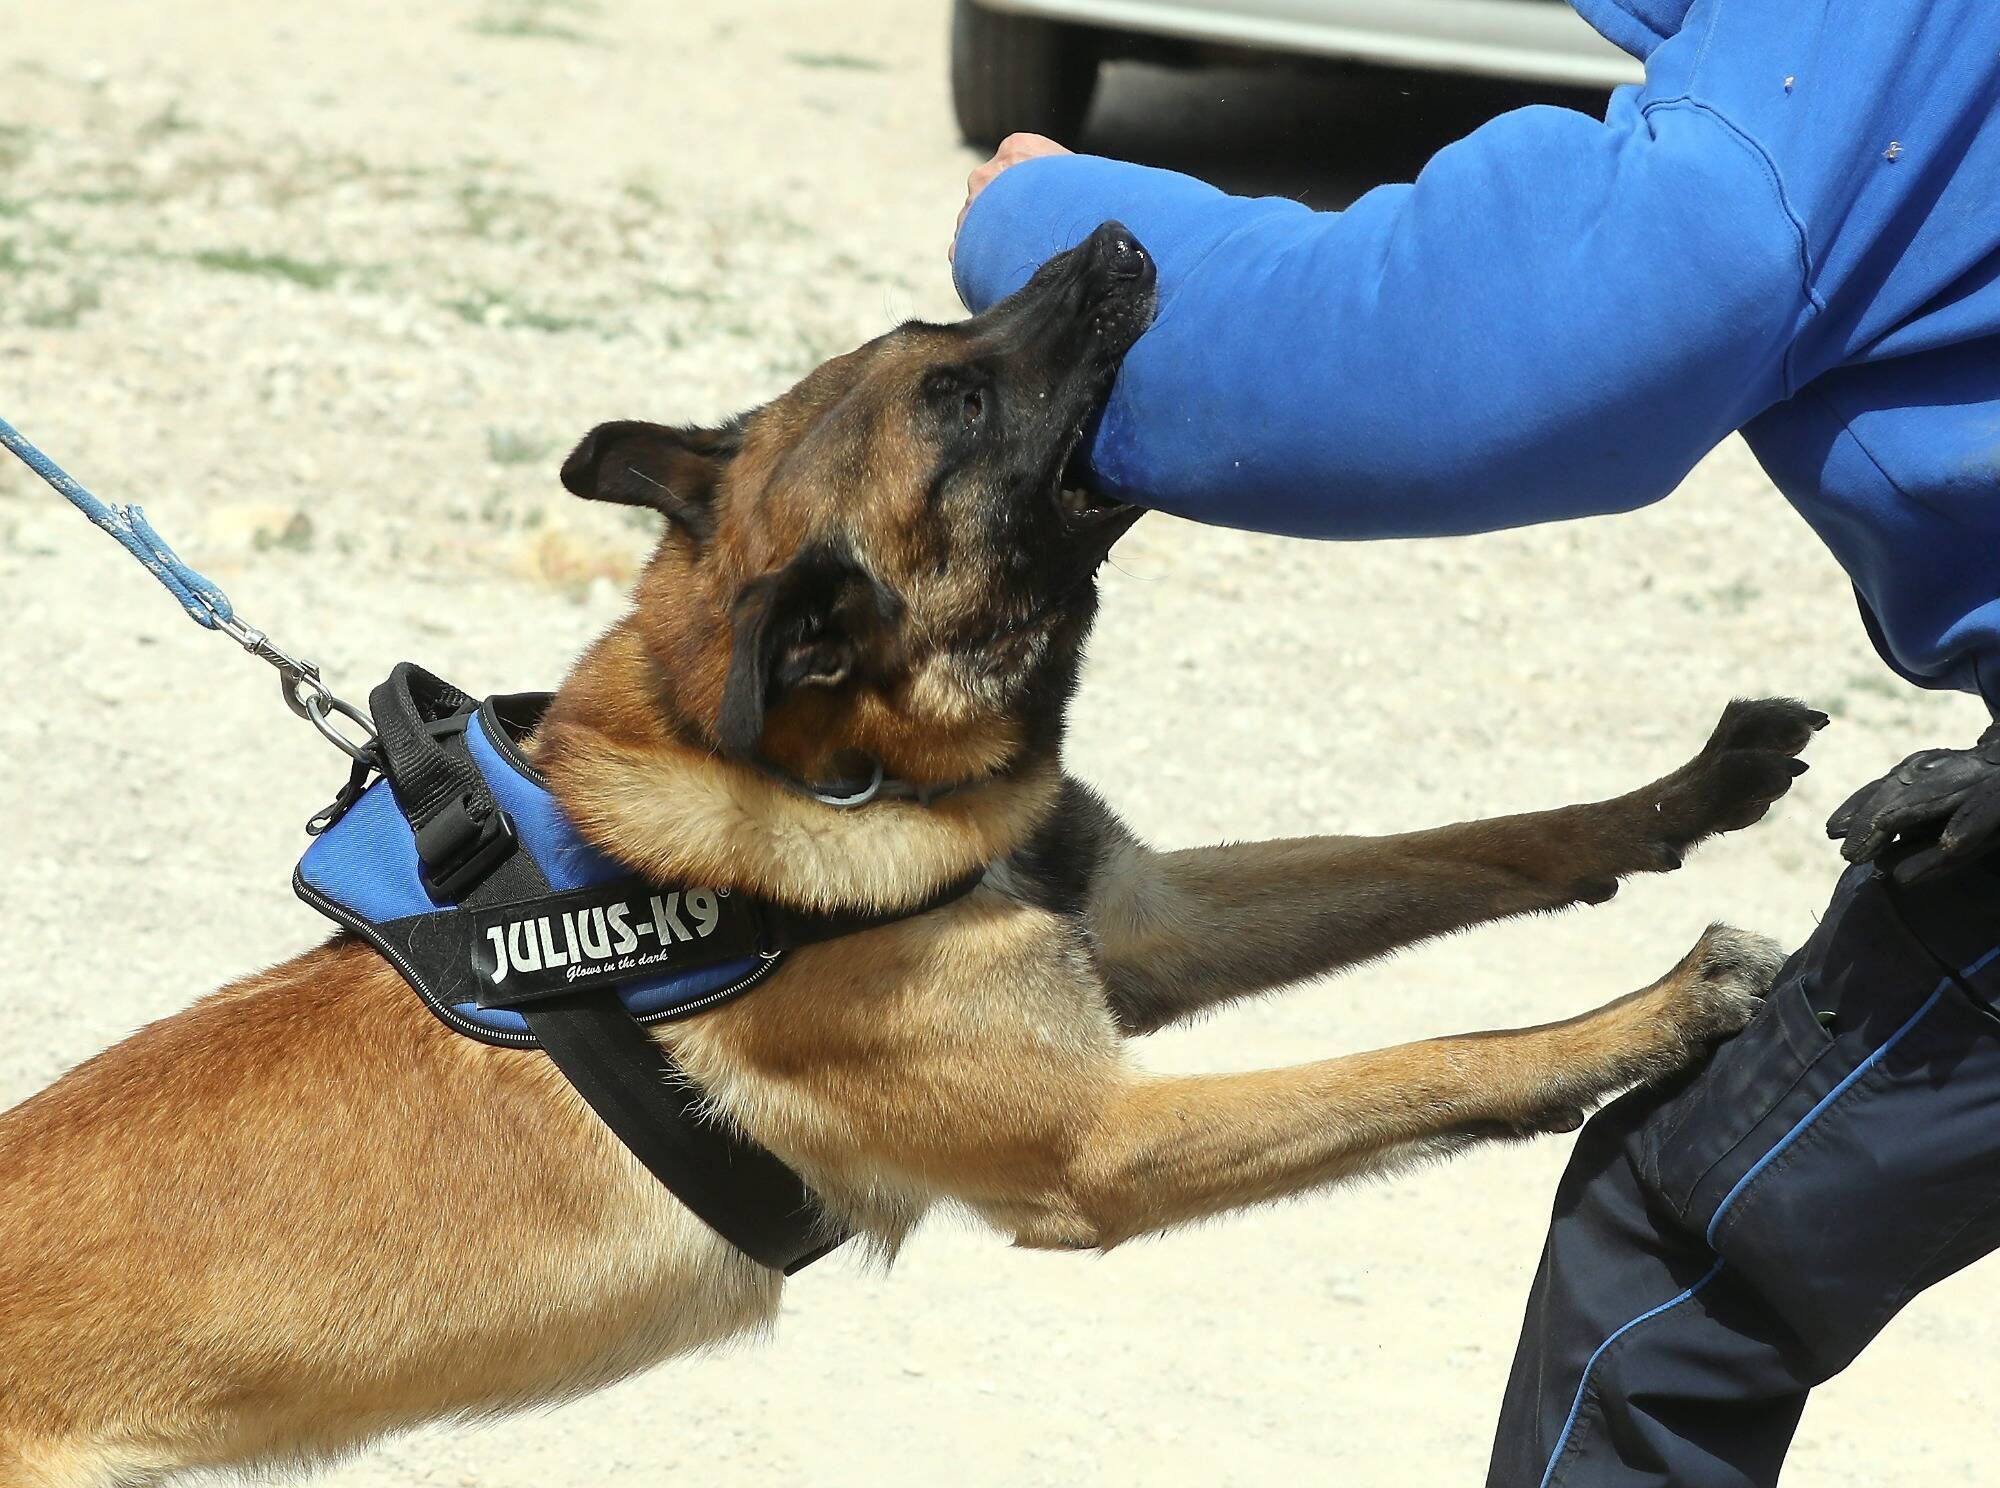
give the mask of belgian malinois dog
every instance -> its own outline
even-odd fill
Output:
[[[585,836],[646,877],[720,885],[799,908],[909,908],[985,864],[984,885],[941,909],[799,951],[751,995],[655,1031],[720,1112],[802,1174],[838,1219],[890,1254],[934,1204],[955,1203],[1021,1246],[1090,1250],[1492,1138],[1571,1128],[1612,1092],[1677,1071],[1751,1016],[1780,959],[1768,941],[1718,927],[1655,984],[1560,1024],[1454,1037],[1258,1073],[1177,1078],[1135,1072],[1123,1042],[1193,1014],[1487,920],[1608,899],[1624,875],[1673,869],[1701,838],[1756,821],[1788,787],[1818,715],[1792,702],[1735,703],[1692,763],[1637,791],[1601,802],[1375,839],[1331,837],[1155,853],[1061,766],[1062,723],[1095,607],[1094,572],[1138,511],[1086,494],[1065,474],[1154,304],[1154,266],[1127,232],[1108,223],[995,309],[957,325],[907,324],[821,367],[780,398],[717,430],[609,423],[584,438],[561,473],[578,496],[654,507],[666,522],[628,613],[576,663],[531,744],[538,766]],[[0,1118],[0,1481],[10,1488],[122,1488],[201,1468],[309,1464],[401,1427],[561,1399],[774,1319],[782,1280],[720,1240],[632,1160],[541,1054],[478,1045],[441,1025],[374,950],[344,934],[136,1033]],[[877,762],[894,779],[950,790],[837,811],[786,782],[845,778]]]

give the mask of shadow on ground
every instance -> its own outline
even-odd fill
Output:
[[[1411,180],[1431,155],[1501,112],[1535,103],[1551,103],[1601,116],[1605,99],[1603,92],[1524,85],[1458,75],[1413,73],[1364,67],[1296,66],[1178,70],[1133,62],[1109,64],[1077,148],[1190,173],[1235,193],[1288,195],[1321,209],[1340,208],[1376,184]]]

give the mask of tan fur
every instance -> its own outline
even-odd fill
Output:
[[[0,1483],[35,1482],[33,1462],[185,1467],[321,1457],[428,1418],[504,1409],[588,1390],[662,1358],[764,1323],[775,1309],[777,1283],[693,1221],[606,1133],[541,1058],[509,1058],[446,1033],[372,951],[344,938],[138,1033],[0,1118],[0,1252],[8,1255],[0,1301]],[[45,1482],[99,1482],[86,1471],[42,1467]]]
[[[1670,867],[1688,842],[1754,818],[1783,787],[1728,761],[1793,751],[1804,736],[1743,740],[1724,728],[1693,764],[1629,798],[1376,841],[1332,838],[1154,854],[1061,770],[1056,736],[1034,731],[1019,700],[1044,668],[1080,646],[1090,595],[1042,617],[979,577],[1006,560],[976,546],[977,500],[924,492],[929,445],[907,407],[946,333],[923,326],[832,363],[755,418],[717,487],[713,532],[671,529],[640,584],[634,613],[585,654],[534,743],[538,763],[584,835],[639,872],[733,888],[799,907],[908,907],[982,863],[986,886],[940,910],[795,953],[753,993],[659,1033],[717,1110],[799,1170],[837,1216],[892,1253],[932,1204],[956,1203],[1025,1246],[1096,1247],[1494,1137],[1569,1126],[1597,1099],[1677,1067],[1746,1018],[1775,963],[1763,942],[1720,930],[1653,987],[1563,1024],[1447,1039],[1258,1074],[1172,1078],[1135,1073],[1123,1040],[1197,1010],[1487,919],[1603,897],[1621,874]],[[370,949],[346,935],[135,1034],[0,1118],[0,1488],[125,1488],[196,1468],[312,1463],[412,1424],[556,1401],[773,1321],[781,1282],[716,1237],[641,1169],[538,1053],[483,1047],[444,1028]],[[807,773],[866,752],[912,780],[966,782],[928,806],[891,801],[844,813],[811,802],[717,747],[733,611],[755,582],[831,532],[903,603],[892,631],[866,636],[867,671],[773,697],[760,748],[766,760]]]
[[[601,727],[569,722],[570,710],[559,708],[544,729],[541,768],[585,835],[616,846],[627,862],[658,878],[746,890],[812,909],[858,904],[890,909],[911,906],[980,865],[1003,856],[1050,811],[1062,783],[1054,759],[1034,760],[972,788],[957,790],[928,805],[886,800],[859,812],[830,811],[749,767],[685,743],[645,722],[620,738]],[[622,648],[601,647],[597,659],[608,662]]]

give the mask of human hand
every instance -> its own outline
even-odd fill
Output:
[[[1029,159],[1074,153],[1052,139],[1037,134],[1015,133],[1003,139],[992,157],[975,168],[968,177],[966,198],[957,217],[947,255],[949,261],[955,261],[956,242],[972,203],[984,189],[1006,169]]]
[[[1936,830],[1936,841],[1904,856],[1892,869],[1895,881],[1907,883],[1971,863],[1989,851],[2000,851],[2000,723],[1994,724],[1971,750],[1931,749],[1912,754],[1889,773],[1858,791],[1834,813],[1827,823],[1828,836],[1843,840],[1842,855],[1852,863],[1876,859],[1896,838],[1922,840]]]

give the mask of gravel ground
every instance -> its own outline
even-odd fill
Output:
[[[552,476],[565,444],[604,417],[708,418],[750,404],[900,317],[956,313],[941,250],[972,153],[956,146],[943,89],[944,17],[938,5],[500,0],[273,8],[246,0],[131,5],[75,0],[12,26],[0,67],[0,409],[105,495],[135,501],[258,622],[356,696],[407,655],[480,692],[544,686],[609,618],[648,540],[642,523],[568,501]],[[1156,1040],[1146,1057],[1164,1068],[1240,1068],[1569,1013],[1651,979],[1718,916],[1795,941],[1807,933],[1837,865],[1818,825],[1847,790],[1919,744],[1971,737],[1978,708],[1901,689],[1868,651],[1841,575],[1732,440],[1658,509],[1590,524],[1420,545],[1306,546],[1148,519],[1120,549],[1076,722],[1073,761],[1158,842],[1413,826],[1612,793],[1680,761],[1731,694],[1798,693],[1836,714],[1807,775],[1774,819],[1596,911],[1494,930]],[[1277,1480],[1444,1484],[1476,1482],[1565,1141],[1545,1140],[1090,1258],[1029,1255],[941,1222],[886,1276],[838,1258],[794,1286],[776,1342],[679,1364],[548,1415],[405,1438],[328,1475],[346,1488],[431,1484],[558,1488],[678,1472],[702,1483],[1261,1483]],[[304,820],[338,785],[341,761],[283,712],[263,670],[188,624],[114,549],[12,466],[0,470],[0,668],[18,702],[0,715],[0,948],[24,976],[0,1008],[0,1103],[228,978],[313,944],[325,929],[287,890]],[[1089,143],[1332,204],[1369,178],[1401,175],[1471,118],[1383,89],[1225,73],[1179,78],[1119,69]],[[1991,1448],[1979,1380],[1999,1355],[2000,1269],[1984,1267],[1928,1294],[1808,1410],[1788,1484],[1978,1481]]]

